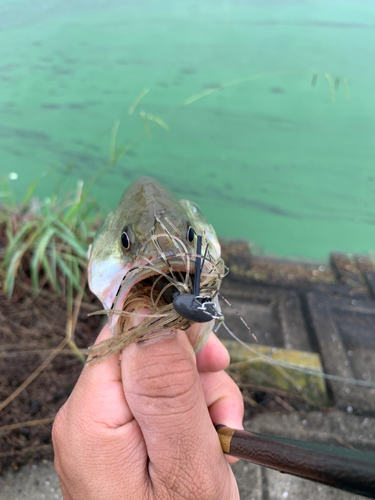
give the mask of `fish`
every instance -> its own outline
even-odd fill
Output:
[[[108,325],[113,337],[90,348],[90,362],[97,362],[133,343],[157,337],[174,329],[184,329],[196,354],[202,349],[212,330],[215,320],[197,323],[180,315],[173,306],[174,297],[193,292],[196,260],[201,259],[199,278],[199,294],[211,300],[219,313],[218,293],[222,280],[228,271],[222,258],[220,245],[214,229],[195,202],[184,199],[179,199],[154,178],[141,177],[128,186],[115,209],[106,216],[96,234],[88,253],[88,281],[90,289],[100,300],[104,309],[97,313],[108,314]],[[139,316],[143,318],[139,326],[128,328],[128,321],[131,316]],[[200,253],[196,253],[198,237],[202,241]],[[143,308],[150,310],[149,314],[139,313]]]

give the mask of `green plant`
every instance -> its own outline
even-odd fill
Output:
[[[91,215],[96,204],[86,196],[82,196],[83,182],[78,182],[76,191],[71,195],[61,199],[56,195],[42,202],[33,196],[37,183],[33,181],[20,205],[15,205],[13,193],[3,180],[3,188],[0,199],[4,202],[0,208],[0,223],[5,226],[5,233],[6,245],[1,266],[3,273],[3,291],[8,297],[12,295],[17,274],[21,268],[30,276],[36,294],[43,285],[49,285],[54,292],[59,292],[63,289],[70,296],[74,289],[81,291],[80,278],[86,267],[86,257],[89,238],[93,235],[92,228],[94,219]]]

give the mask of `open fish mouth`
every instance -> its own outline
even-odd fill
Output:
[[[159,336],[165,332],[174,329],[186,330],[194,323],[184,318],[177,313],[173,306],[173,299],[178,295],[186,293],[192,293],[194,284],[194,267],[196,255],[189,255],[186,260],[186,254],[174,254],[174,255],[152,261],[144,258],[126,273],[118,289],[111,308],[97,313],[107,313],[109,317],[108,324],[113,337],[89,349],[93,356],[89,363],[101,361],[111,354],[119,351],[131,343]],[[201,269],[199,290],[201,295],[207,295],[214,298],[226,273],[226,268],[224,262],[220,257],[217,263],[206,257]],[[128,319],[135,316],[144,318],[137,327],[128,328]],[[145,308],[149,309],[149,315],[142,314],[138,311]]]
[[[142,266],[138,266],[132,269],[124,276],[116,295],[110,311],[109,326],[113,335],[122,333],[124,329],[124,321],[119,321],[126,318],[126,314],[120,315],[119,311],[131,313],[136,309],[146,307],[150,309],[150,313],[155,313],[162,307],[166,305],[171,305],[175,296],[184,293],[191,293],[193,277],[180,262],[178,266],[174,263],[173,268],[166,265],[162,259]]]
[[[145,265],[139,265],[131,269],[123,278],[111,308],[109,326],[113,335],[123,334],[127,313],[133,313],[135,309],[147,307],[153,315],[160,314],[160,309],[166,306],[173,306],[173,301],[176,296],[185,293],[192,293],[195,279],[194,266],[190,263],[182,262],[180,256],[174,255],[167,260],[163,259],[152,261]],[[203,265],[200,280],[200,293],[212,297],[220,287],[222,277],[216,265],[207,260]],[[181,325],[184,329],[190,327],[191,321]],[[115,313],[122,310],[121,314]]]

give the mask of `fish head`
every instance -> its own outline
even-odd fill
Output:
[[[156,180],[148,177],[142,177],[131,184],[124,192],[117,207],[103,221],[97,232],[89,252],[88,279],[90,288],[103,304],[105,310],[110,310],[116,302],[116,310],[121,309],[129,293],[136,285],[140,286],[146,279],[150,279],[161,271],[176,283],[171,289],[184,293],[184,283],[180,276],[194,273],[194,265],[196,253],[197,236],[201,235],[203,240],[202,253],[207,250],[206,254],[211,261],[216,261],[220,255],[220,247],[214,229],[204,216],[196,204],[188,200],[180,200]],[[108,320],[112,333],[115,334],[118,316],[112,314]],[[199,332],[196,328],[194,345],[198,345]]]

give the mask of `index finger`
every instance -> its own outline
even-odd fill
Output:
[[[84,408],[85,412],[96,420],[114,428],[124,425],[134,418],[127,404],[122,385],[121,371],[118,354],[113,354],[101,362],[88,365],[86,364],[78,380],[70,399],[79,400],[79,407]],[[102,341],[113,337],[107,324],[105,325],[96,340],[95,345]]]
[[[230,358],[229,353],[225,347],[212,331],[207,342],[197,356],[197,367],[199,372],[217,372],[225,369],[229,366]]]

